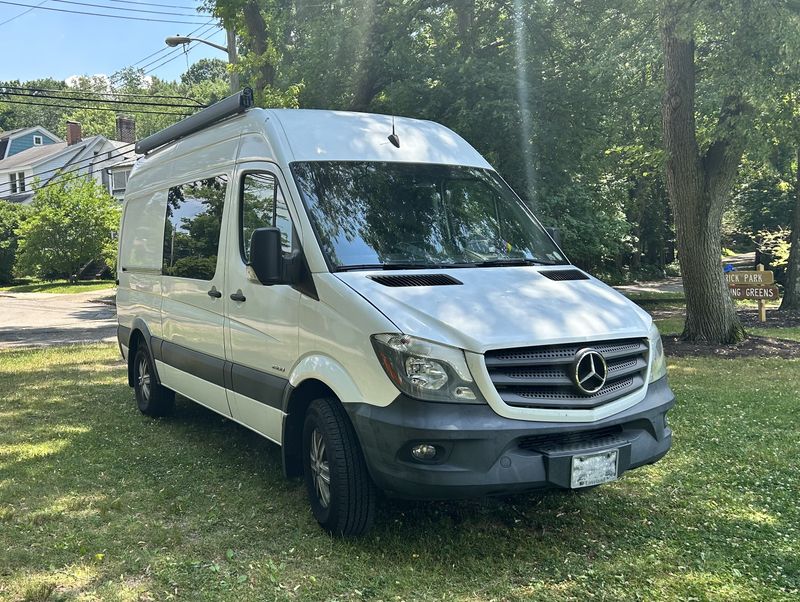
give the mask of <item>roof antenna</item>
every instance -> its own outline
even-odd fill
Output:
[[[388,138],[390,143],[397,148],[400,148],[400,141],[399,137],[396,133],[395,126],[395,118],[393,115],[392,120],[392,134]]]

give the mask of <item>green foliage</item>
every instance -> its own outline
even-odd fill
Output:
[[[23,206],[13,204],[0,200],[0,284],[10,283],[13,279],[13,268],[16,258],[18,243],[16,231],[27,215],[27,208]]]
[[[48,280],[60,278],[72,278],[86,264],[101,257],[110,258],[110,241],[119,224],[120,210],[118,202],[94,179],[63,179],[36,191],[29,216],[17,229],[19,245],[15,270],[18,275],[33,276]]]

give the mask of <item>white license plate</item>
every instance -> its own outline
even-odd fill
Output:
[[[618,476],[618,451],[616,449],[594,454],[582,455],[573,456],[571,466],[571,488],[579,488],[592,486],[616,480]]]

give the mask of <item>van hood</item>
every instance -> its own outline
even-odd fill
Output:
[[[513,267],[465,268],[446,270],[374,271],[340,272],[335,275],[362,296],[394,323],[400,332],[480,353],[490,349],[647,336],[652,321],[649,315],[614,289],[591,277],[587,280],[554,281],[541,274],[550,267]],[[431,286],[387,286],[373,280],[370,276],[419,276],[424,274],[446,274],[464,284]]]

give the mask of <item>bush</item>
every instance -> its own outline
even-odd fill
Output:
[[[35,276],[47,280],[62,278],[72,279],[86,263],[101,258],[110,259],[109,244],[118,228],[120,215],[119,203],[95,180],[79,178],[66,181],[59,181],[36,191],[29,217],[18,227],[19,245],[15,269],[17,275]]]
[[[27,207],[13,204],[0,200],[0,284],[6,284],[12,282],[13,278],[13,268],[16,257],[18,245],[18,238],[15,232],[24,219],[27,214]]]

